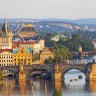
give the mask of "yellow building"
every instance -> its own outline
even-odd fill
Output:
[[[32,64],[32,54],[30,49],[18,48],[20,49],[14,49],[13,52],[13,61],[14,65],[18,66],[19,63],[25,63],[23,64],[28,65]]]
[[[45,49],[41,51],[40,56],[40,63],[44,64],[44,61],[49,58],[49,57],[54,58],[54,56],[53,52],[51,48],[46,48],[48,47],[44,48]]]
[[[2,29],[0,31],[0,49],[12,49],[12,39],[13,35],[12,31],[9,30],[8,27],[6,20],[5,19]]]
[[[25,25],[21,25],[23,26],[19,29],[18,33],[19,37],[23,38],[26,37],[33,37],[37,35],[36,29],[31,25],[33,24],[27,24]]]
[[[12,50],[8,49],[0,49],[0,66],[13,66],[13,57]]]

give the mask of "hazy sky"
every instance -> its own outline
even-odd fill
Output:
[[[19,18],[17,17],[23,18],[21,17],[26,18],[57,18],[70,19],[87,18],[96,18],[96,0],[0,0],[0,18],[5,18],[3,17],[12,18]]]

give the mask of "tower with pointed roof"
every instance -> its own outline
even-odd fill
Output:
[[[8,25],[6,20],[5,18],[4,23],[0,31],[0,49],[12,49],[12,39],[13,35],[12,31],[9,30]]]

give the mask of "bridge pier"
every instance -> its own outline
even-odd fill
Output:
[[[19,85],[20,91],[22,96],[25,96],[26,94],[26,80],[27,79],[23,78],[25,80],[20,79],[19,81]]]
[[[26,81],[26,73],[24,72],[19,72],[19,81],[24,82]]]
[[[90,82],[92,80],[96,80],[96,63],[92,64],[92,67],[90,73]]]
[[[22,62],[19,67],[19,82],[21,83],[22,82],[26,82],[26,73],[24,69],[24,64]]]
[[[55,78],[54,82],[55,80],[54,84],[55,88],[57,91],[61,91],[61,86],[62,88],[61,83],[61,74],[58,63],[55,67],[55,68],[54,72],[55,70],[54,75],[54,80]]]

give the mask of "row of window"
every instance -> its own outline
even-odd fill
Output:
[[[14,61],[30,61],[30,59],[26,60],[27,59],[14,59]],[[0,60],[0,62],[13,62],[13,60]]]
[[[0,60],[0,62],[13,62],[13,60]]]
[[[8,57],[4,56],[1,57],[0,55],[0,58],[12,58],[12,56],[9,57],[7,56]]]
[[[14,64],[0,64],[0,66],[12,66]]]
[[[17,63],[13,64],[17,66],[19,64]],[[28,62],[28,65],[30,65],[30,62]],[[26,63],[26,65],[27,65],[27,64]]]
[[[37,35],[35,34],[21,34],[19,35],[26,36],[24,35],[30,36]]]
[[[16,58],[27,58],[31,56],[29,56],[13,56]]]
[[[14,61],[30,61],[30,59],[25,60],[27,59],[14,59]]]
[[[13,66],[13,64],[0,64],[0,66]],[[30,65],[30,62],[28,62],[28,65]],[[18,65],[16,62],[15,65]]]

